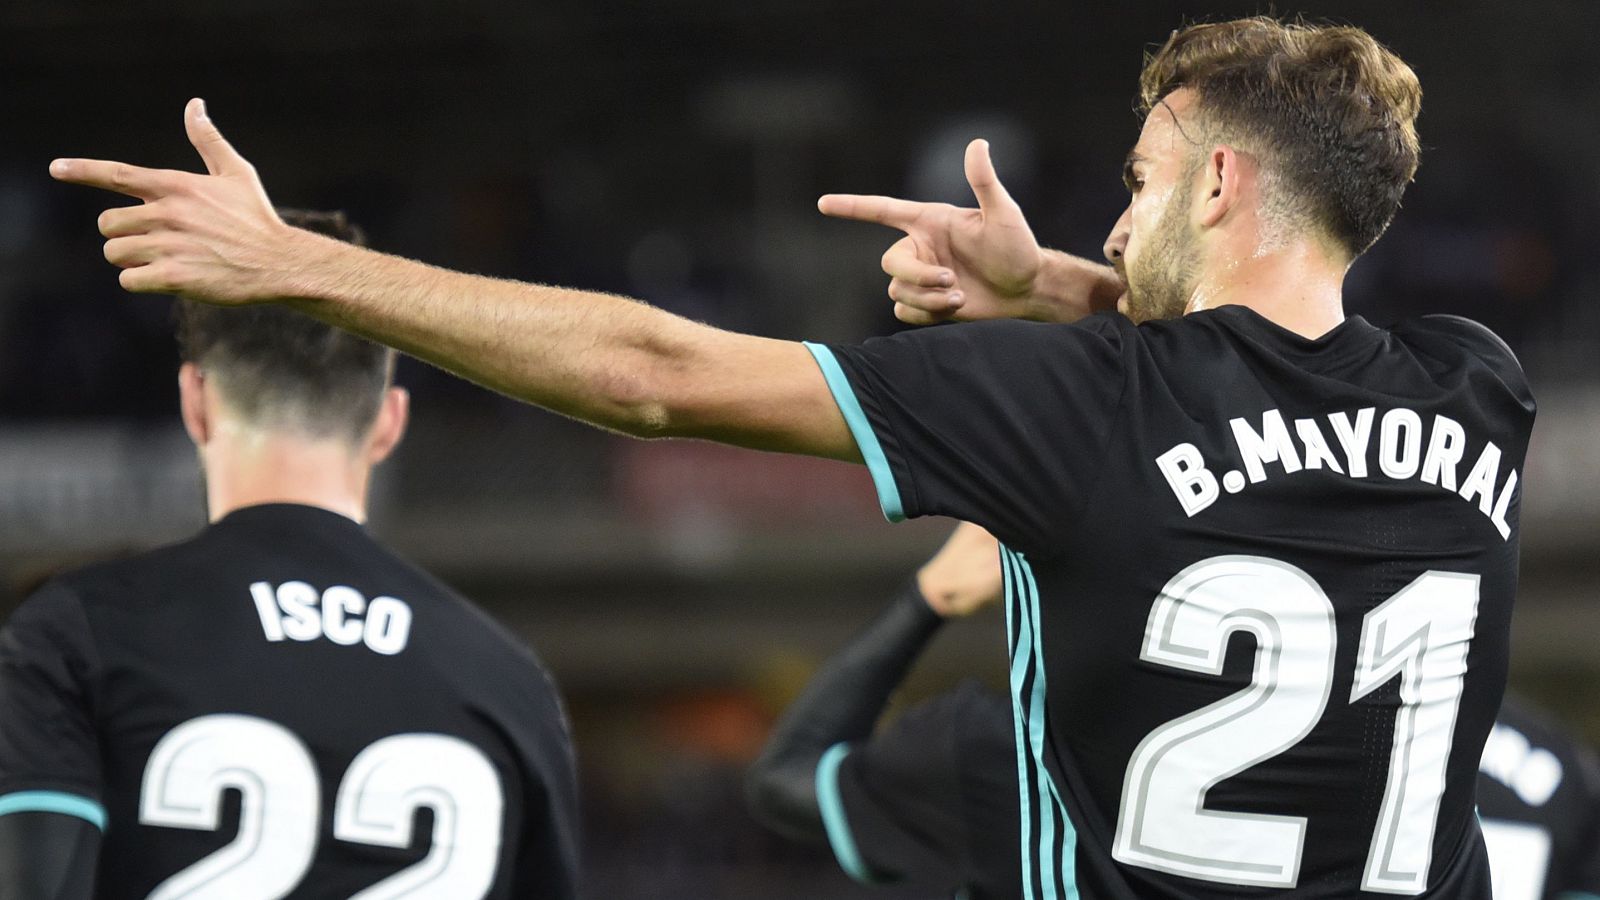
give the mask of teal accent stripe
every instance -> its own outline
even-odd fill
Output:
[[[1600,894],[1588,892],[1574,892],[1570,891],[1559,894],[1557,900],[1600,900]]]
[[[849,825],[838,782],[838,769],[850,750],[846,743],[838,743],[826,750],[817,764],[815,782],[819,806],[829,843],[840,866],[853,880],[866,885],[877,885],[880,881],[871,871],[860,854]]]
[[[829,347],[809,342],[802,342],[819,366],[836,403],[844,417],[873,479],[881,509],[888,522],[901,522],[906,518],[900,495],[885,454],[845,374]]]
[[[106,828],[107,816],[103,805],[96,801],[79,795],[56,791],[23,791],[0,796],[0,815],[33,812],[56,813],[77,817],[94,825],[103,832]]]
[[[1031,800],[1028,788],[1029,755],[1023,735],[1024,715],[1021,696],[1028,665],[1031,661],[1031,638],[1025,625],[1027,618],[1022,612],[1018,580],[1010,550],[1002,545],[1000,549],[1006,605],[1007,632],[1011,645],[1011,664],[1009,672],[1015,736],[1020,814],[1020,842],[1022,883],[1024,900],[1034,900],[1031,825]]]
[[[1050,772],[1044,762],[1044,707],[1046,692],[1046,677],[1042,647],[1039,592],[1031,567],[1020,553],[1013,553],[1017,564],[1022,572],[1030,608],[1034,661],[1036,668],[1031,705],[1032,714],[1030,739],[1039,774],[1039,779],[1061,817],[1063,825],[1062,857],[1058,862],[1065,891],[1064,900],[1078,900],[1075,871],[1076,832]],[[1041,834],[1041,847],[1046,854],[1052,849],[1052,843]],[[1047,896],[1054,896],[1054,882],[1052,878],[1045,882]],[[1053,839],[1053,821],[1047,836]]]
[[[1021,554],[1002,546],[1007,602],[1007,633],[1015,631],[1011,669],[1013,707],[1018,753],[1019,791],[1022,809],[1022,853],[1025,899],[1032,900],[1033,851],[1036,847],[1043,900],[1078,900],[1075,872],[1076,833],[1052,776],[1044,762],[1046,681],[1042,648],[1038,588],[1029,564]],[[1062,858],[1053,862],[1055,827],[1052,811],[1059,812],[1062,820]],[[1040,810],[1040,834],[1030,835],[1030,809],[1036,799]],[[1028,796],[1027,782],[1030,769],[1035,772],[1037,798]],[[1034,675],[1032,688],[1026,699],[1022,689],[1030,670]],[[1066,894],[1058,898],[1055,884],[1058,873]]]

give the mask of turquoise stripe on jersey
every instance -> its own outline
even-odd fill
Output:
[[[77,817],[94,825],[103,832],[106,828],[107,816],[103,805],[87,797],[58,791],[23,791],[0,796],[0,815],[33,812],[55,813]]]
[[[1041,784],[1046,787],[1054,809],[1059,812],[1062,820],[1062,856],[1058,862],[1065,892],[1064,900],[1078,900],[1075,872],[1076,832],[1052,777],[1044,762],[1044,709],[1046,690],[1046,679],[1042,648],[1039,593],[1031,567],[1019,552],[1015,557],[1023,576],[1030,609],[1033,643],[1034,662],[1036,670],[1031,701],[1032,715],[1031,744]],[[1052,847],[1041,835],[1041,848],[1047,851]],[[1047,894],[1053,894],[1054,886],[1051,880]],[[1053,821],[1050,834],[1053,838]]]
[[[831,350],[825,346],[808,342],[802,342],[819,366],[836,403],[844,417],[873,479],[882,513],[891,522],[900,522],[906,518],[900,495],[885,454],[846,376]]]
[[[817,764],[815,783],[819,806],[829,843],[840,866],[855,881],[867,885],[880,883],[867,866],[859,851],[849,825],[838,782],[838,769],[850,750],[846,743],[838,743],[826,750]]]
[[[1027,668],[1031,660],[1031,639],[1024,624],[1028,620],[1022,609],[1017,574],[1014,568],[1011,552],[1002,545],[1000,549],[1006,607],[1007,631],[1011,654],[1010,678],[1014,726],[1020,811],[1021,819],[1019,828],[1023,894],[1024,900],[1034,900],[1031,825],[1031,799],[1028,786],[1029,756],[1023,733],[1025,719],[1021,699]]]

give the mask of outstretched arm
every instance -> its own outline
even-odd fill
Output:
[[[105,211],[99,219],[107,259],[124,269],[119,280],[129,291],[172,294],[222,305],[278,301],[342,327],[384,342],[493,389],[600,426],[641,437],[692,436],[756,448],[859,461],[859,452],[816,364],[802,344],[724,332],[620,296],[462,274],[358,248],[287,226],[277,216],[253,167],[224,139],[197,99],[185,109],[185,127],[209,174],[149,169],[101,160],[59,159],[50,171],[59,180],[116,191],[142,200],[142,204]]]
[[[746,798],[754,815],[767,826],[793,839],[820,842],[826,838],[816,787],[817,763],[832,745],[868,738],[889,697],[947,617],[964,616],[998,598],[1001,582],[996,540],[978,526],[963,523],[916,577],[858,636],[824,664],[783,716],[746,778]]]
[[[1125,287],[1112,267],[1039,246],[1022,212],[998,178],[985,141],[977,140],[967,146],[965,171],[979,206],[967,209],[943,203],[924,203],[883,196],[832,194],[821,197],[818,208],[826,215],[886,225],[906,233],[883,256],[882,268],[892,278],[888,290],[897,317],[910,324],[1007,318],[1068,322],[1115,307]]]

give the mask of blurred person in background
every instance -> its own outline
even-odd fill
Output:
[[[1513,694],[1508,694],[1485,746],[1480,765],[1477,795],[1479,813],[1491,856],[1496,900],[1597,900],[1600,896],[1600,761],[1592,749],[1541,710]]]
[[[408,417],[408,394],[392,384],[395,352],[281,307],[229,310],[178,301],[181,416],[203,469],[211,526],[185,543],[61,575],[32,594],[0,630],[0,896],[21,898],[429,896],[457,898],[568,898],[576,895],[576,787],[567,724],[553,684],[531,651],[454,592],[373,540],[364,525],[371,472],[400,442]],[[284,220],[356,244],[362,238],[342,215],[284,212]]]
[[[1477,762],[1504,689],[1510,613],[1516,591],[1522,468],[1535,407],[1520,365],[1498,336],[1460,317],[1430,315],[1383,330],[1343,311],[1345,272],[1385,232],[1418,165],[1421,88],[1411,68],[1358,27],[1288,24],[1259,17],[1182,28],[1148,59],[1139,83],[1144,125],[1123,172],[1131,198],[1105,244],[1127,317],[1090,315],[1107,296],[1105,270],[1081,271],[1042,251],[976,142],[967,161],[981,210],[962,224],[977,256],[924,263],[919,282],[969,319],[1051,308],[1058,323],[995,321],[909,332],[855,346],[810,345],[720,331],[615,295],[472,276],[334,243],[281,223],[253,169],[192,100],[184,123],[209,175],[82,159],[54,160],[52,177],[131,195],[144,203],[103,212],[98,223],[123,287],[230,305],[278,301],[375,338],[528,402],[637,437],[691,437],[867,464],[888,519],[937,514],[979,524],[1002,540],[1011,601],[1012,681],[1028,802],[1020,819],[1024,896],[1236,898],[1243,892],[1338,899],[1360,894],[1484,899],[1491,895],[1488,859],[1472,803]],[[979,284],[995,268],[1023,277]]]
[[[1017,850],[1019,811],[1015,760],[1017,749],[1010,698],[973,680],[913,707],[874,734],[889,698],[948,619],[968,615],[999,599],[1004,588],[999,545],[982,529],[964,522],[894,600],[848,644],[824,663],[780,720],[747,777],[747,798],[754,817],[776,832],[797,841],[828,844],[843,871],[862,884],[915,884],[979,900],[1023,897]],[[1593,900],[1600,897],[1600,763],[1593,750],[1524,701],[1508,694],[1486,744],[1478,775],[1477,802],[1491,862],[1496,900]]]
[[[893,692],[947,620],[967,616],[999,600],[1002,589],[998,541],[977,526],[963,523],[892,601],[851,642],[827,660],[785,712],[747,776],[747,800],[754,816],[774,831],[798,841],[827,843],[847,875],[864,884],[906,883],[953,892],[960,890],[971,900],[1021,897],[1017,823],[1019,815],[1012,708],[1006,697],[969,678],[956,689],[915,706],[874,735],[874,727]]]

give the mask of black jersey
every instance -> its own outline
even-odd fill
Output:
[[[1021,896],[1017,833],[1016,745],[1008,702],[972,680],[953,691],[917,705],[864,743],[836,745],[825,754],[818,766],[817,793],[829,842],[843,870],[864,883],[892,880],[964,885],[965,900],[1012,900]]]
[[[1493,862],[1496,900],[1542,900],[1580,896],[1600,898],[1600,762],[1593,751],[1520,701],[1509,695],[1486,743],[1480,766],[1478,793],[1479,814]]]
[[[0,634],[0,812],[36,810],[81,816],[104,828],[97,881],[99,898],[437,897],[566,898],[576,894],[576,799],[570,740],[556,691],[532,653],[475,608],[374,541],[359,524],[329,511],[298,505],[265,505],[238,510],[187,542],[127,560],[97,565],[54,580],[21,606]]]
[[[865,744],[832,749],[817,781],[830,843],[843,869],[864,883],[919,874],[932,875],[932,881],[967,883],[966,900],[996,900],[1023,896],[1017,861],[1018,813],[1013,726],[1009,700],[969,681],[953,692],[923,702]],[[1508,695],[1486,743],[1477,784],[1479,815],[1492,867],[1494,900],[1593,900],[1600,897],[1600,761],[1593,751],[1514,698]]]
[[[852,347],[811,347],[870,468],[887,516],[945,515],[982,524],[1005,543],[1014,714],[1022,746],[1019,791],[1024,896],[1106,898],[1400,895],[1487,899],[1490,874],[1472,803],[1477,761],[1503,691],[1516,572],[1520,478],[1534,404],[1512,353],[1486,329],[1454,317],[1426,317],[1383,331],[1354,316],[1317,340],[1302,338],[1239,306],[1135,326],[1120,316],[1097,316],[1074,325],[991,322],[910,332]]]

